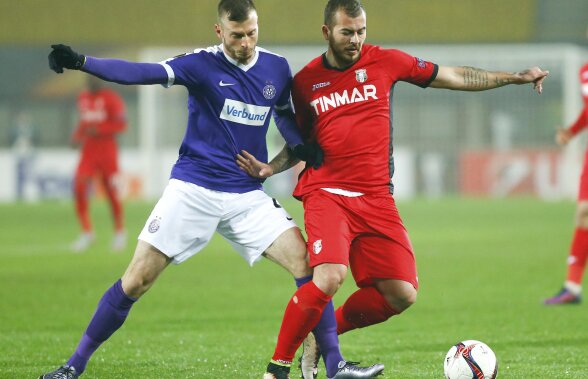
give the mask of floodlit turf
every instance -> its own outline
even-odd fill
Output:
[[[343,353],[349,360],[386,364],[385,378],[443,378],[442,361],[451,344],[466,339],[478,339],[491,346],[499,360],[499,378],[588,378],[588,304],[550,308],[541,305],[541,299],[558,291],[565,273],[565,259],[572,234],[574,203],[568,202],[543,203],[533,199],[497,200],[446,199],[437,201],[417,200],[398,204],[416,251],[421,284],[418,301],[409,311],[384,323],[340,336]],[[82,378],[163,378],[261,378],[274,347],[283,309],[295,286],[288,274],[265,260],[251,268],[220,238],[216,238],[202,253],[179,266],[169,267],[149,293],[135,305],[125,325],[97,351]],[[62,364],[73,351],[102,293],[120,277],[132,254],[135,239],[153,204],[127,203],[126,215],[131,243],[127,251],[119,255],[108,251],[111,234],[107,206],[96,202],[91,210],[98,226],[98,244],[85,254],[71,254],[66,246],[78,233],[70,203],[48,203],[40,205],[0,205],[0,378],[33,378]],[[351,275],[334,301],[339,305],[354,288]],[[284,201],[284,205],[301,221],[301,210],[298,202]]]

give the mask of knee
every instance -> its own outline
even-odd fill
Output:
[[[335,294],[342,284],[344,282],[347,271],[347,267],[340,264],[322,264],[314,268],[313,281],[323,292],[331,296]]]
[[[582,205],[584,206],[579,206],[576,212],[576,226],[580,228],[587,229],[588,229],[588,206],[586,205]]]
[[[138,299],[145,293],[148,291],[152,284],[152,282],[147,277],[136,274],[138,273],[131,274],[125,273],[125,275],[121,278],[121,282],[123,290],[127,296]]]
[[[376,286],[377,289],[391,307],[399,313],[403,312],[415,303],[417,298],[417,290],[410,283],[402,281],[385,281]]]
[[[389,300],[390,305],[400,313],[406,310],[416,302],[417,296],[417,290],[412,287],[402,291],[398,294],[393,299]]]

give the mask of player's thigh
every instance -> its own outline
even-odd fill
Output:
[[[208,244],[216,229],[222,213],[222,193],[211,191],[187,182],[171,179],[158,203],[156,204],[138,238],[153,246],[171,259],[173,263],[180,263],[197,253]]]
[[[217,229],[218,231],[250,265],[261,259],[262,255],[284,232],[297,226],[285,209],[276,201],[260,190],[239,194],[226,194],[231,197],[226,204],[225,211]],[[289,234],[285,237],[294,237]],[[297,246],[293,243],[292,248]]]
[[[308,256],[306,250],[306,244],[298,227],[292,227],[281,234],[264,252],[263,256],[284,268],[294,276],[298,278],[311,275],[312,271],[308,264]]]
[[[95,157],[94,157],[89,154],[84,154],[84,153],[80,155],[80,159],[76,168],[74,179],[77,182],[86,181],[90,181],[95,174],[97,169],[96,165],[96,161]]]
[[[360,236],[353,241],[350,254],[350,266],[352,274],[359,287],[372,286],[376,280],[389,279],[401,280],[410,283],[415,289],[418,288],[418,282],[415,257],[413,251],[409,248],[410,244],[406,235],[406,241],[400,241],[384,236]]]
[[[305,227],[307,234],[307,248],[311,267],[326,263],[340,264],[346,266],[349,264],[349,251],[353,235],[348,217],[348,212],[344,203],[347,199],[341,197],[322,190],[317,190],[305,196],[303,200],[304,210]]]
[[[115,148],[107,148],[104,154],[101,158],[97,164],[102,174],[106,177],[110,177],[116,175],[119,170],[118,154]]]
[[[121,280],[123,289],[126,294],[132,297],[137,298],[146,292],[152,285],[160,274],[172,260],[154,247],[146,242],[139,240],[132,259]]]

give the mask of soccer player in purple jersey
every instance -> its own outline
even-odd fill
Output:
[[[188,125],[169,183],[140,234],[134,255],[125,273],[103,296],[74,353],[65,364],[54,371],[40,376],[40,379],[76,379],[83,373],[90,358],[99,346],[121,327],[134,303],[151,287],[159,275],[170,263],[179,264],[203,249],[216,231],[226,238],[242,257],[251,265],[263,256],[283,267],[295,277],[298,287],[310,281],[312,273],[306,260],[305,243],[299,229],[285,210],[262,190],[262,180],[247,175],[234,161],[240,151],[249,151],[267,162],[266,134],[272,113],[280,131],[287,143],[291,161],[305,160],[317,168],[323,159],[319,145],[304,145],[297,129],[290,103],[291,72],[284,58],[257,47],[258,34],[257,13],[252,0],[221,0],[218,7],[218,22],[214,28],[222,44],[175,57],[160,63],[136,63],[113,59],[102,59],[81,55],[64,45],[52,45],[53,50],[49,55],[49,67],[60,74],[65,69],[78,69],[108,81],[124,84],[141,84],[182,85],[188,89]],[[332,303],[322,319],[327,336],[320,339],[322,353],[345,364],[339,349]],[[359,378],[369,377],[362,374],[364,368],[354,366]]]

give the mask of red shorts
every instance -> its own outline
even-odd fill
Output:
[[[85,177],[92,177],[97,174],[107,178],[115,175],[118,171],[118,155],[116,150],[107,149],[100,154],[92,152],[83,151],[76,172],[76,177],[80,178]]]
[[[307,248],[310,258],[310,266],[314,267],[323,263],[336,263],[348,265],[358,286],[363,287],[372,285],[374,279],[396,279],[408,282],[418,289],[418,283],[415,259],[410,239],[399,215],[392,195],[366,195],[355,197],[349,197],[333,194],[320,189],[303,196],[305,226],[308,237]]]
[[[578,197],[578,201],[588,201],[588,149],[585,153],[584,161],[581,175],[580,179]]]

